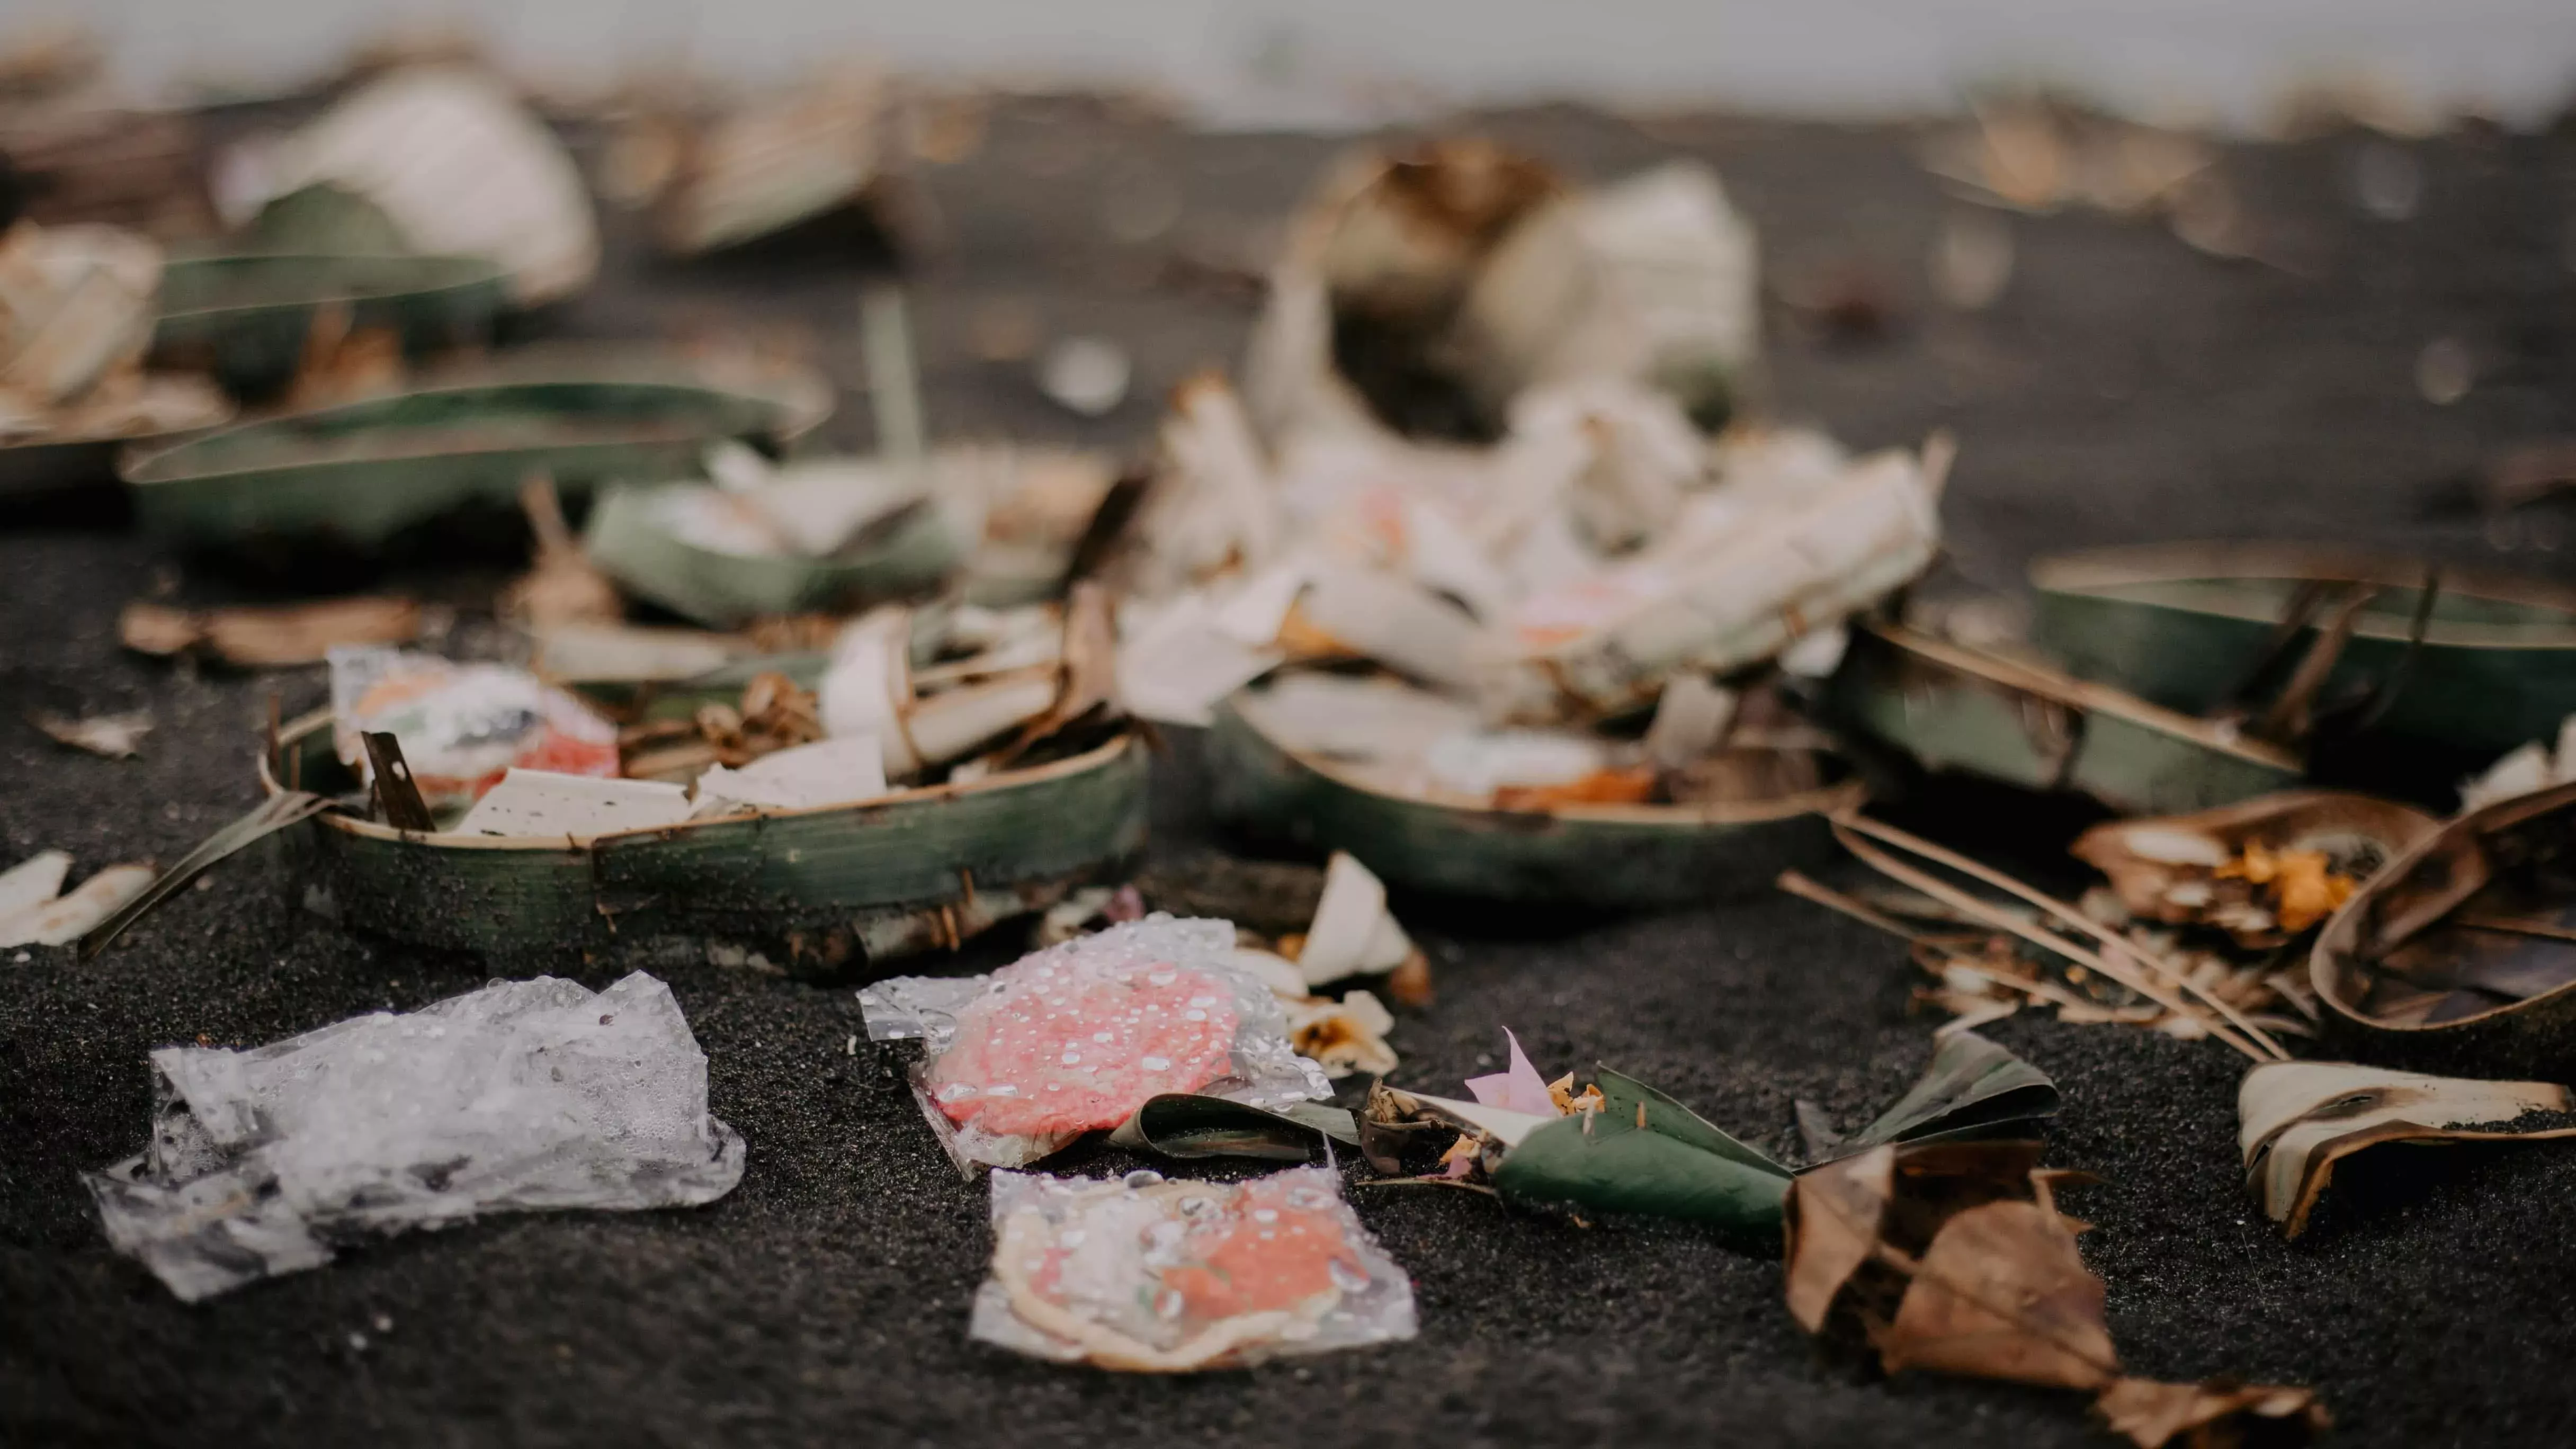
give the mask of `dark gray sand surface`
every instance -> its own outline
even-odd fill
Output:
[[[1920,1377],[1878,1382],[1818,1360],[1780,1304],[1779,1270],[1682,1226],[1521,1216],[1471,1193],[1353,1186],[1358,1211],[1417,1282],[1422,1336],[1407,1346],[1171,1381],[1044,1367],[965,1340],[966,1307],[989,1249],[982,1186],[960,1180],[861,1033],[854,993],[706,966],[663,966],[711,1060],[713,1108],[750,1143],[740,1189],[703,1211],[515,1218],[398,1239],[191,1309],[105,1246],[77,1173],[133,1152],[146,1130],[146,1050],[179,1041],[253,1045],[374,1009],[405,1009],[482,984],[485,965],[375,942],[294,909],[251,864],[232,863],[91,966],[56,948],[0,956],[0,1440],[27,1444],[1490,1443],[2105,1444],[2073,1396]],[[1888,337],[1847,346],[1774,316],[1776,404],[1867,447],[1954,427],[1963,447],[1945,512],[1961,574],[2006,589],[2034,550],[2169,537],[2307,537],[2423,550],[2566,578],[2575,546],[2553,516],[2492,530],[2460,506],[2461,480],[2495,446],[2576,428],[2576,135],[2423,142],[2423,207],[2407,222],[2369,220],[2350,199],[2358,136],[2230,152],[2224,164],[2267,261],[2222,262],[2152,226],[2083,215],[2013,219],[2020,266],[1995,309],[1962,317],[1929,301],[1920,262],[1948,199],[1914,164],[1909,133],[1708,120],[1657,125],[1559,110],[1491,118],[1490,128],[1594,177],[1679,153],[1711,158],[1762,228],[1773,270],[1865,268],[1897,301]],[[2576,1438],[2568,1305],[2576,1283],[2576,1150],[2442,1151],[2349,1176],[2307,1238],[2285,1246],[2243,1190],[2234,1143],[2237,1058],[2218,1045],[2016,1018],[1991,1033],[2056,1076],[2067,1094],[2050,1157],[2108,1180],[2070,1200],[2133,1370],[2315,1384],[2349,1445],[2561,1444]],[[949,249],[917,300],[934,428],[1142,446],[1170,384],[1238,348],[1251,304],[1208,266],[1256,247],[1333,144],[1315,139],[1196,137],[1096,103],[1014,107],[971,163],[929,173]],[[1799,1095],[1855,1122],[1902,1090],[1930,1049],[1899,947],[1754,881],[1701,909],[1613,922],[1516,922],[1473,910],[1416,913],[1437,960],[1439,1004],[1399,1021],[1400,1083],[1443,1091],[1495,1061],[1508,1023],[1548,1072],[1607,1060],[1763,1142],[1784,1142]],[[110,519],[0,528],[0,858],[64,847],[80,866],[179,853],[255,800],[249,757],[272,690],[293,710],[319,699],[319,676],[191,677],[116,652],[114,615],[170,563]],[[559,330],[642,337],[732,312],[828,329],[830,369],[855,386],[854,290],[837,236],[685,268],[646,259],[621,235],[608,280]],[[1025,302],[1049,332],[1099,331],[1134,349],[1139,386],[1112,418],[1081,424],[1038,397],[1023,365],[978,361],[968,341],[978,305]],[[149,707],[160,723],[137,762],[58,751],[20,721],[25,710]],[[1158,780],[1158,851],[1199,840],[1192,741],[1178,741]],[[2418,396],[2417,353],[2447,335],[2477,360],[2476,387],[2448,408]],[[1145,244],[1117,241],[1104,214],[1174,188],[1186,204],[1178,228]],[[236,598],[258,586],[189,564],[183,598]],[[866,406],[850,393],[832,434],[865,444]],[[1124,1169],[1117,1153],[1078,1150],[1066,1170]],[[2016,817],[1990,802],[1974,824],[2008,831]]]

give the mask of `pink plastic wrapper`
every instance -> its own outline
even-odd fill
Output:
[[[1269,1108],[1332,1095],[1321,1068],[1294,1053],[1284,1014],[1270,988],[1233,963],[1234,928],[1226,922],[1155,916],[1044,949],[985,977],[895,977],[859,993],[872,1040],[923,1040],[929,1051],[912,1076],[926,1116],[959,1166],[1020,1166],[1052,1153],[1089,1131],[1115,1129],[1155,1094],[1198,1092]]]
[[[524,671],[498,664],[460,664],[433,656],[380,647],[337,647],[329,651],[335,752],[342,761],[370,775],[361,733],[392,732],[425,802],[434,813],[469,807],[513,767],[613,779],[620,773],[616,726],[577,697]]]
[[[1334,1169],[1309,1167],[1232,1183],[1172,1180],[1146,1170],[1114,1181],[996,1171],[991,1179],[991,1211],[997,1240],[990,1276],[975,1298],[969,1333],[976,1338],[1041,1358],[1129,1371],[1174,1372],[1236,1367],[1271,1359],[1411,1338],[1418,1331],[1410,1280],[1366,1231],[1341,1196],[1341,1179]]]

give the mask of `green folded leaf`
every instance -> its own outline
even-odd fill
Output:
[[[2032,1123],[2057,1115],[2061,1097],[2051,1078],[2009,1051],[1971,1032],[1959,1032],[1942,1039],[1923,1075],[1902,1098],[1857,1133],[1833,1145],[1831,1158],[1850,1156],[1882,1144],[2030,1136]]]
[[[1511,1149],[1493,1175],[1494,1186],[1507,1197],[1609,1211],[1642,1213],[1714,1224],[1747,1242],[1776,1247],[1783,1203],[1792,1175],[1788,1168],[1708,1122],[1670,1096],[1605,1067],[1597,1075],[1605,1106],[1538,1127]]]
[[[1152,1097],[1110,1136],[1113,1145],[1179,1158],[1226,1156],[1302,1162],[1309,1160],[1320,1135],[1351,1146],[1359,1145],[1359,1132],[1351,1111],[1324,1102],[1300,1102],[1276,1112],[1213,1096],[1176,1093]]]

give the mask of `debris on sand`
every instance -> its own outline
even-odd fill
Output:
[[[501,1212],[574,1209],[627,1210],[702,1205],[731,1191],[744,1169],[743,1139],[707,1112],[707,1062],[667,986],[638,972],[599,992],[553,977],[500,983],[405,1014],[373,1013],[251,1051],[175,1046],[152,1052],[156,1112],[146,1151],[87,1177],[111,1243],[149,1268],[177,1297],[193,1303],[269,1277],[322,1265],[354,1241]]]
[[[2329,1418],[2311,1390],[2289,1387],[2169,1384],[2125,1376],[2104,1320],[2105,1285],[2084,1266],[2075,1242],[2082,1225],[2057,1212],[2055,1191],[2092,1180],[2080,1174],[2038,1168],[2039,1143],[1996,1141],[1881,1146],[1803,1173],[1786,1193],[1786,1297],[1791,1313],[1808,1332],[1851,1353],[1871,1353],[1888,1373],[1914,1368],[2089,1392],[2107,1425],[2143,1449],[2175,1443],[2304,1443],[2326,1430]]]
[[[2434,831],[2437,822],[2417,810],[2368,796],[2326,791],[2298,791],[2269,795],[2198,814],[2117,821],[2089,829],[2069,850],[2104,873],[2124,907],[2135,916],[2170,925],[2204,925],[2224,930],[2243,948],[2280,947],[2330,916],[2377,869]]]
[[[272,249],[311,252],[396,251],[489,258],[510,270],[513,300],[522,307],[557,301],[585,289],[599,268],[600,242],[589,195],[566,148],[501,80],[470,65],[403,66],[368,82],[302,130],[250,153],[235,170],[252,184],[228,200],[232,209],[256,216],[255,231]]]
[[[2507,1072],[2559,1076],[2576,1069],[2569,1024],[2576,1019],[2576,927],[2569,926],[2570,888],[2560,862],[2576,815],[2576,785],[2561,785],[2491,803],[2443,825],[2372,876],[2319,934],[2310,957],[2310,980],[2334,1022],[2359,1029],[2375,1058],[2419,1068],[2480,1075]]]
[[[13,449],[97,443],[210,425],[228,418],[232,407],[204,379],[179,375],[148,375],[142,365],[153,336],[153,300],[164,262],[160,246],[137,234],[102,225],[44,227],[23,219],[0,234],[0,460]]]
[[[329,651],[335,744],[341,763],[358,767],[365,757],[359,736],[381,731],[401,738],[414,783],[434,813],[470,804],[514,768],[613,778],[619,773],[616,727],[581,699],[508,665],[452,663],[442,658],[381,647],[336,647]]]
[[[859,993],[871,1040],[922,1040],[926,1053],[911,1075],[925,1114],[962,1172],[977,1165],[1020,1166],[1051,1154],[1089,1131],[1115,1129],[1154,1096],[1212,1089],[1213,1094],[1271,1109],[1331,1095],[1321,1070],[1289,1046],[1284,1017],[1270,989],[1233,962],[1233,929],[1226,922],[1154,916],[1044,949],[988,976],[961,978],[901,977],[879,982]]]
[[[99,869],[68,894],[61,889],[74,859],[66,851],[43,851],[0,874],[0,947],[67,944],[78,940],[144,892],[156,878],[150,863],[114,865]]]
[[[1076,938],[1086,930],[1137,918],[1149,909],[1231,920],[1236,928],[1235,964],[1270,987],[1286,1013],[1292,1045],[1336,1079],[1358,1073],[1383,1076],[1400,1063],[1386,1038],[1396,1019],[1373,991],[1350,987],[1336,997],[1319,990],[1361,977],[1380,978],[1388,995],[1404,1006],[1429,1005],[1432,985],[1428,956],[1411,941],[1386,905],[1386,887],[1353,856],[1336,851],[1324,868],[1205,855],[1173,867],[1146,871],[1130,887],[1088,889],[1048,913],[1038,929],[1039,945]]]
[[[129,759],[139,754],[142,740],[155,727],[149,709],[75,718],[41,711],[28,716],[36,728],[60,744],[111,759]]]
[[[650,208],[658,242],[674,256],[696,256],[757,240],[846,207],[863,208],[890,242],[910,243],[909,210],[918,203],[903,182],[891,85],[872,68],[841,67],[809,83],[730,107],[704,108],[694,115],[648,108],[617,136],[609,154],[620,200]]]
[[[612,625],[622,620],[625,606],[613,582],[592,563],[571,533],[551,479],[539,473],[522,486],[520,500],[535,542],[535,556],[530,572],[513,581],[497,602],[496,613],[539,630],[584,625]]]
[[[1833,833],[1849,852],[1906,891],[1875,904],[1833,891],[1793,872],[1780,879],[1783,888],[1908,940],[1920,965],[1941,983],[1928,999],[1954,1012],[1953,1031],[2009,1015],[2026,1001],[2054,1006],[2062,1020],[2138,1024],[2188,1039],[2210,1035],[2255,1061],[2287,1059],[2276,1032],[2311,1033],[2311,1023],[2262,1011],[2282,995],[2305,998],[2276,964],[2233,962],[2212,952],[2188,953],[2173,939],[2114,917],[2109,923],[2081,905],[2057,899],[1989,866],[1881,821],[1852,812],[1836,817]]]
[[[1710,1123],[1673,1098],[1622,1073],[1601,1066],[1593,1083],[1577,1093],[1573,1074],[1545,1082],[1509,1033],[1510,1061],[1506,1071],[1469,1080],[1470,1102],[1375,1086],[1362,1116],[1362,1142],[1373,1165],[1393,1175],[1441,1141],[1440,1178],[1493,1190],[1508,1200],[1591,1211],[1642,1213],[1708,1223],[1751,1252],[1776,1246],[1783,1200],[1797,1171]],[[1811,1107],[1799,1114],[1812,1153],[1825,1162],[1886,1143],[1947,1141],[2024,1134],[2058,1111],[2059,1095],[2051,1080],[2012,1054],[1970,1033],[1943,1039],[1921,1079],[1899,1102],[1849,1139],[1838,1137]]]
[[[2458,1142],[2532,1140],[2576,1136],[2576,1106],[2565,1087],[2543,1082],[2504,1082],[2438,1077],[2346,1063],[2296,1062],[2259,1065],[2246,1074],[2239,1092],[2240,1143],[2248,1185],[2287,1238],[2301,1235],[2337,1164],[2345,1157],[2387,1142],[2435,1146]]]
[[[145,600],[130,602],[119,616],[119,635],[123,646],[138,653],[168,657],[194,653],[240,668],[294,667],[325,662],[334,647],[409,644],[430,630],[432,613],[409,598],[369,596],[315,601],[297,605],[187,610]]]
[[[1148,1171],[1113,1180],[995,1172],[990,1183],[995,1242],[990,1276],[975,1298],[971,1336],[1038,1358],[1131,1372],[1190,1372],[1407,1339],[1417,1332],[1410,1280],[1383,1252],[1342,1199],[1338,1171],[1304,1167],[1231,1184],[1166,1179]]]
[[[2460,814],[2472,813],[2492,803],[2576,782],[2576,714],[2561,723],[2553,748],[2538,741],[2527,742],[2506,753],[2485,770],[2460,784]]]

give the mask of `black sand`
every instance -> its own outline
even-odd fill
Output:
[[[235,863],[91,966],[60,950],[0,954],[0,1438],[22,1443],[1518,1443],[2079,1444],[2107,1442],[2071,1396],[1924,1378],[1875,1383],[1819,1362],[1780,1305],[1778,1269],[1666,1224],[1569,1227],[1462,1193],[1355,1187],[1358,1209],[1417,1280],[1423,1335],[1414,1345],[1174,1382],[1033,1365],[964,1340],[965,1308],[988,1251],[981,1186],[962,1183],[863,1042],[853,994],[707,967],[664,968],[712,1061],[714,1109],[750,1140],[749,1173],[731,1197],[699,1212],[506,1219],[351,1251],[336,1264],[188,1309],[105,1246],[76,1174],[134,1151],[146,1127],[145,1051],[198,1038],[240,1046],[473,988],[486,970],[355,936],[291,908],[254,869]],[[2576,427],[2576,136],[2426,142],[2424,209],[2406,223],[2363,218],[2346,184],[2359,137],[2232,152],[2225,163],[2275,264],[2221,262],[2153,227],[2082,215],[2013,221],[2021,265],[2000,306],[1965,318],[1928,302],[1920,262],[1944,200],[1899,132],[1710,121],[1641,127],[1584,113],[1546,111],[1491,122],[1583,175],[1609,175],[1678,151],[1711,157],[1760,224],[1774,271],[1855,263],[1885,278],[1901,305],[1889,339],[1843,347],[1775,318],[1777,401],[1867,447],[1953,426],[1964,447],[1946,511],[1960,570],[2002,588],[2035,549],[2182,536],[2318,538],[2423,550],[2566,577],[2556,518],[2490,534],[2456,504],[2459,480],[2494,446]],[[1992,1033],[2056,1075],[2068,1094],[2051,1157],[2108,1179],[2071,1202],[2134,1370],[2316,1384],[2350,1444],[2564,1444],[2576,1430],[2567,1371],[2576,1151],[2430,1153],[2351,1184],[2298,1245],[2283,1245],[2243,1191],[2233,1140],[2237,1059],[2218,1045],[2014,1020]],[[1011,110],[972,163],[931,174],[951,249],[918,301],[935,428],[1141,445],[1165,387],[1238,347],[1250,306],[1167,265],[1175,244],[1221,251],[1281,216],[1329,142],[1187,136],[1145,118],[1069,102]],[[1440,1004],[1399,1024],[1400,1082],[1444,1090],[1494,1057],[1508,1023],[1549,1071],[1606,1059],[1766,1142],[1785,1139],[1797,1095],[1855,1122],[1903,1087],[1929,1050],[1899,950],[1861,928],[1751,883],[1702,910],[1529,933],[1450,912],[1433,917]],[[0,535],[0,859],[60,846],[89,868],[148,855],[168,861],[255,799],[248,762],[271,689],[310,704],[319,678],[192,678],[116,652],[113,617],[166,562],[132,535],[77,517]],[[567,330],[639,337],[726,311],[830,326],[832,371],[855,384],[854,289],[829,235],[716,264],[659,265],[621,241],[609,283],[564,319]],[[1139,386],[1114,417],[1083,425],[1039,398],[1021,366],[977,362],[965,343],[973,303],[1007,296],[1032,303],[1048,331],[1098,330],[1135,350]],[[96,711],[143,704],[161,721],[138,762],[61,752],[18,721],[29,707]],[[1178,232],[1142,246],[1112,240],[1098,214],[1158,176],[1189,202]],[[2469,344],[2481,377],[2456,406],[2427,404],[2411,380],[2418,349],[2445,334]],[[1159,782],[1161,849],[1196,838],[1186,741]],[[224,598],[254,587],[190,567],[185,597]],[[863,444],[867,409],[853,393],[831,431]],[[1105,1151],[1067,1158],[1072,1170],[1128,1165]]]

